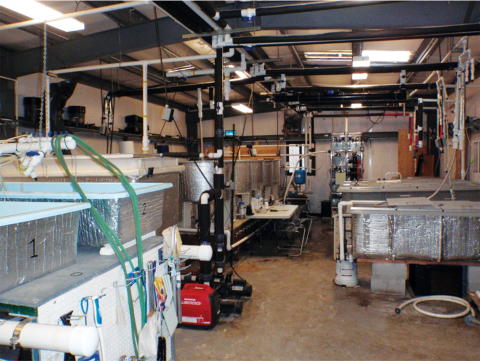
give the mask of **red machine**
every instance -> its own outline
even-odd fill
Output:
[[[218,321],[220,316],[220,299],[218,293],[209,286],[204,284],[185,284],[181,292],[182,316],[182,325],[201,326],[204,328],[214,328]]]

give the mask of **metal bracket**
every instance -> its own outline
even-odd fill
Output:
[[[31,319],[33,318],[26,318],[19,322],[19,323],[15,328],[13,334],[11,339],[10,337],[10,344],[12,347],[14,351],[16,347],[18,344],[19,346],[19,340],[21,332],[26,324],[33,320]]]

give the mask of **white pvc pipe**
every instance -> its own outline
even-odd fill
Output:
[[[223,151],[222,149],[218,149],[217,152],[213,153],[209,153],[208,156],[208,158],[213,159],[218,159],[222,157]]]
[[[272,221],[268,221],[256,230],[245,237],[241,239],[232,245],[231,246],[229,242],[227,242],[227,250],[229,250],[229,251],[233,248],[237,247],[252,237],[271,222]]]
[[[27,323],[20,332],[19,339],[19,347],[55,351],[73,354],[73,355],[90,357],[97,349],[99,342],[99,335],[96,328],[84,326],[61,326],[33,323]],[[21,321],[0,320],[0,344],[9,346],[14,330]]]
[[[226,229],[224,229],[224,233],[226,236],[226,240],[227,250],[231,250],[231,231]],[[198,229],[194,228],[179,228],[180,233],[181,232],[190,233],[197,233],[198,231]],[[210,233],[214,233],[214,229],[213,231],[211,228]],[[191,246],[186,246],[189,247]]]
[[[153,59],[151,60],[144,60],[127,62],[123,62],[107,64],[87,66],[81,67],[62,69],[49,71],[49,73],[56,74],[60,74],[76,72],[96,70],[104,69],[119,68],[135,66],[152,65],[158,64],[162,63],[162,59]],[[217,54],[207,54],[203,55],[180,57],[163,59],[163,63],[172,63],[180,62],[185,61],[204,60],[215,59]],[[229,57],[233,56],[235,51],[232,47],[229,52],[226,52],[222,55],[225,57]]]
[[[18,152],[23,153],[30,151],[41,151],[45,152],[49,151],[53,151],[51,140],[53,138],[20,138],[18,142],[12,143],[0,143],[0,154],[14,154]],[[65,137],[61,143],[61,149],[71,150],[76,148],[76,142],[70,137]]]
[[[202,193],[200,200],[200,203],[205,205],[206,204],[210,203],[209,202],[210,195],[207,193]]]
[[[143,69],[143,99],[142,97],[143,105],[143,123],[142,152],[147,154],[149,151],[148,124],[148,65],[144,63],[142,67]]]
[[[48,20],[47,23],[59,20],[74,18],[76,18],[88,15],[103,13],[113,11],[145,5],[151,4],[151,1],[133,1],[119,4],[101,7],[70,13],[65,14]],[[41,24],[43,24],[45,20],[44,19],[38,20],[35,19],[26,21],[10,24],[0,26],[0,31],[19,28]]]
[[[192,246],[190,245],[182,245],[181,250],[179,256],[182,258],[198,260],[203,261],[209,261],[212,259],[213,253],[212,247],[209,245]]]

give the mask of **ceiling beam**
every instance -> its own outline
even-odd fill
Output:
[[[262,30],[293,29],[391,29],[406,27],[419,27],[444,26],[465,23],[466,13],[470,14],[469,23],[480,23],[480,1],[473,1],[474,5],[467,1],[401,1],[396,3],[374,5],[353,8],[322,11],[315,11],[298,14],[279,15],[263,17],[255,20],[257,25],[261,26]],[[226,21],[234,27],[237,23],[241,26],[251,26],[250,23],[237,22],[237,20],[230,20]]]
[[[295,62],[299,68],[305,68],[305,67],[296,49],[293,45],[288,45],[289,50],[291,53]],[[313,84],[309,76],[304,76],[305,81],[309,86],[313,86]],[[288,35],[287,31],[285,30],[280,30],[280,33],[283,35]]]
[[[111,82],[108,80],[99,78],[89,74],[85,73],[81,73],[81,79],[79,83],[87,86],[108,91],[107,85]],[[154,104],[164,106],[166,103],[164,98],[159,97],[149,94],[148,98],[148,102]],[[182,104],[168,100],[169,106],[171,106],[185,112],[188,110],[188,107]],[[114,86],[119,90],[127,91],[133,89],[121,84],[114,83]],[[69,74],[63,74],[59,77],[66,79],[70,79],[75,77],[80,74],[74,73]],[[142,100],[142,95],[127,95],[133,99]]]
[[[57,44],[48,46],[48,70],[52,70],[69,67],[79,64],[112,56],[117,56],[121,53],[129,53],[157,47],[155,20],[145,22],[121,28],[104,31]],[[5,58],[2,68],[2,74],[13,78],[42,71],[42,60],[43,46],[28,50],[19,52]],[[161,41],[164,46],[175,43],[182,42],[182,34],[186,33],[185,29],[170,18],[158,19],[159,31],[161,35]]]

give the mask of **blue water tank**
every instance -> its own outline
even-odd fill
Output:
[[[306,171],[303,169],[297,169],[295,172],[294,180],[297,185],[304,184],[306,183]]]

